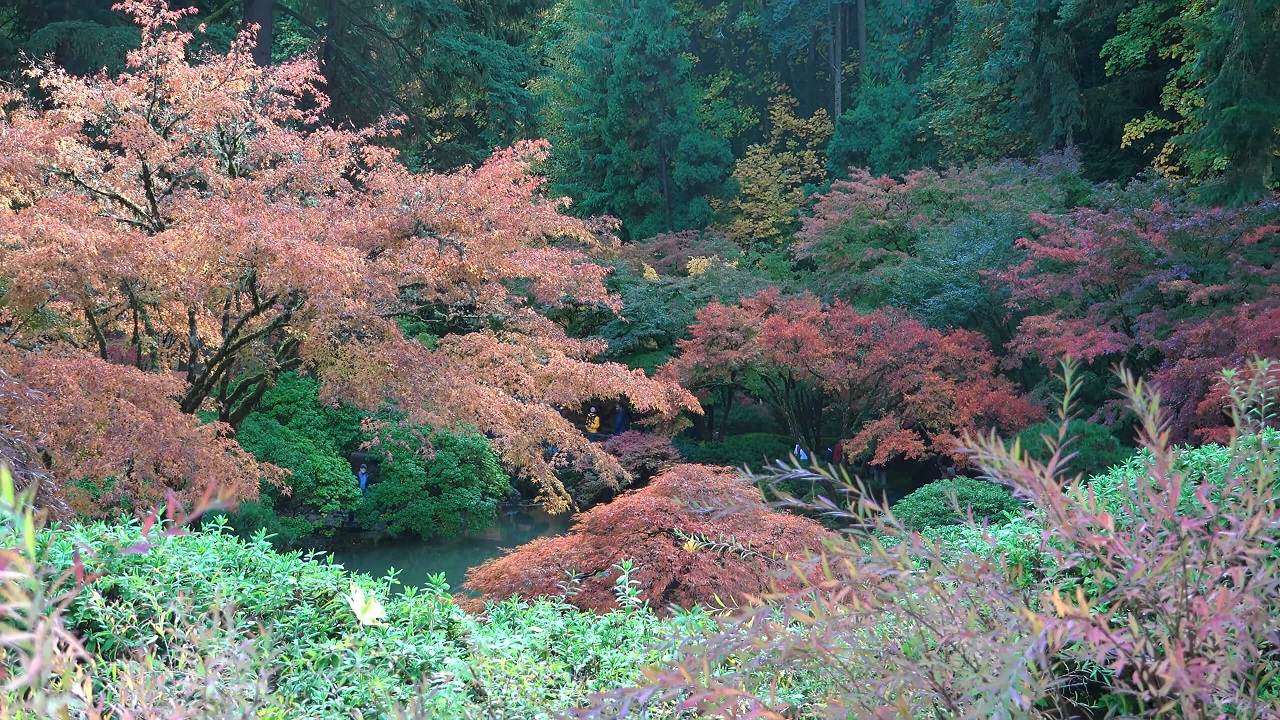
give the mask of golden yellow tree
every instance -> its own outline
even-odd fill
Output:
[[[768,142],[749,145],[746,155],[737,162],[732,176],[738,187],[738,194],[728,203],[731,218],[725,231],[730,238],[743,247],[773,247],[793,233],[797,226],[797,210],[805,201],[805,185],[818,185],[826,181],[825,157],[822,149],[832,134],[833,126],[825,110],[820,109],[807,119],[796,116],[797,101],[789,95],[779,94],[771,99],[769,113],[771,131]]]

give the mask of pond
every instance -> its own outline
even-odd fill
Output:
[[[366,573],[380,579],[392,568],[400,571],[397,578],[404,586],[420,586],[426,584],[427,575],[443,572],[453,592],[461,591],[467,570],[502,554],[507,550],[541,537],[565,533],[573,521],[570,513],[554,516],[536,507],[500,509],[495,525],[483,533],[442,541],[424,541],[417,539],[389,540],[336,544],[329,550],[335,561],[351,571]]]

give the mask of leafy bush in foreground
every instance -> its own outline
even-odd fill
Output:
[[[1268,370],[1259,362],[1252,377],[1232,379],[1235,431],[1227,445],[1202,453],[1203,464],[1182,462],[1190,453],[1169,443],[1156,395],[1129,376],[1124,377],[1144,452],[1109,499],[1082,484],[1064,489],[1062,463],[1015,456],[996,436],[973,442],[977,465],[1033,504],[1035,519],[988,530],[972,525],[919,533],[884,515],[867,496],[847,512],[830,505],[818,509],[841,514],[859,526],[847,541],[830,545],[822,585],[772,596],[770,603],[743,614],[726,631],[691,642],[677,665],[649,678],[644,688],[614,693],[581,716],[622,717],[649,703],[667,701],[697,712],[779,717],[789,710],[775,698],[743,681],[755,674],[813,673],[823,694],[811,698],[814,713],[830,717],[1062,718],[1069,717],[1271,718],[1280,704],[1280,580],[1275,552],[1280,535],[1280,438],[1262,428],[1275,417],[1246,410],[1276,406],[1256,400]],[[806,626],[803,638],[787,630],[786,619]],[[1069,371],[1063,425],[1075,385]],[[792,470],[786,478],[822,471]],[[1128,517],[1116,517],[1117,500]]]
[[[643,667],[666,664],[683,638],[706,635],[719,624],[703,610],[677,611],[663,620],[644,605],[631,561],[620,562],[612,590],[620,609],[605,613],[584,612],[556,601],[497,603],[475,616],[460,610],[440,576],[431,577],[429,586],[392,595],[393,576],[375,580],[305,554],[276,554],[261,535],[247,540],[230,536],[221,520],[192,535],[133,522],[38,529],[28,493],[16,500],[6,473],[0,468],[0,554],[8,572],[0,576],[0,609],[9,624],[0,629],[1,716],[34,720],[48,717],[227,718],[364,717],[542,719],[589,703],[592,694],[638,681]],[[815,693],[812,675],[757,676],[749,681],[796,702]],[[671,717],[670,703],[658,706],[658,717]]]
[[[971,512],[976,521],[998,523],[1005,519],[1005,514],[1018,512],[1023,506],[1008,489],[991,482],[964,477],[934,481],[914,491],[892,506],[891,511],[904,528],[917,530],[964,523],[966,513]]]
[[[636,681],[641,667],[663,659],[651,646],[680,632],[709,629],[710,617],[694,611],[665,622],[633,603],[603,616],[581,613],[560,602],[507,602],[490,607],[484,616],[468,615],[453,602],[440,575],[431,586],[391,595],[391,578],[377,580],[300,553],[276,554],[262,537],[242,541],[213,527],[204,532],[160,539],[144,554],[123,554],[112,549],[141,542],[140,527],[132,523],[123,526],[93,525],[44,535],[56,565],[67,567],[78,542],[99,555],[87,567],[101,576],[73,601],[65,619],[98,664],[93,673],[95,696],[112,704],[151,709],[197,707],[210,699],[206,688],[147,687],[186,670],[176,663],[198,661],[230,711],[258,710],[257,718],[350,717],[356,710],[368,717],[389,717],[394,709],[414,703],[430,717],[541,717],[586,702],[589,694]],[[352,582],[381,606],[384,614],[375,624],[363,624],[351,607]]]

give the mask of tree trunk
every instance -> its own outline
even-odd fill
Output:
[[[830,68],[832,72],[834,118],[839,118],[842,112],[843,80],[843,68],[844,24],[844,8],[842,3],[832,3],[832,28],[829,55]]]
[[[727,426],[727,421],[731,411],[736,391],[731,388],[723,390],[721,411],[718,424],[714,427],[712,435],[712,440],[723,440]]]
[[[246,25],[258,25],[258,30],[253,55],[255,63],[261,66],[271,65],[273,44],[273,25],[275,0],[244,0],[244,20]]]
[[[855,37],[856,49],[858,60],[858,66],[860,73],[865,70],[866,65],[866,0],[856,0],[856,7],[855,25],[856,31]]]
[[[659,170],[665,222],[665,230],[669,232],[673,230],[671,203],[671,194],[668,164],[669,160],[665,138],[659,140]]]

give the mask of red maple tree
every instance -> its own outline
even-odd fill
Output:
[[[318,122],[327,102],[312,58],[264,68],[252,59],[253,29],[245,29],[227,53],[186,54],[194,36],[176,29],[189,10],[172,10],[160,0],[128,0],[116,6],[135,17],[143,40],[119,76],[75,77],[48,65],[30,70],[47,99],[35,105],[11,90],[0,97],[0,241],[4,296],[0,330],[19,355],[53,353],[71,367],[102,377],[93,393],[131,398],[130,383],[143,382],[187,416],[203,409],[234,428],[282,372],[304,366],[321,378],[326,399],[346,399],[371,410],[391,402],[413,420],[443,427],[466,422],[492,434],[499,455],[536,481],[553,511],[570,504],[543,452],[546,444],[592,459],[603,473],[624,474],[613,458],[587,443],[551,406],[574,406],[592,398],[626,397],[637,412],[663,418],[697,406],[688,392],[617,365],[592,363],[603,344],[573,339],[537,311],[540,307],[602,304],[616,310],[619,304],[602,286],[606,269],[588,262],[587,250],[613,240],[604,229],[560,214],[563,201],[542,196],[543,181],[528,170],[548,150],[544,143],[527,143],[494,154],[486,164],[448,174],[412,173],[378,139],[395,132],[393,121],[365,129],[336,129]],[[77,423],[76,414],[38,403],[32,421],[44,427]],[[92,470],[129,479],[121,487],[151,482],[128,461]],[[170,442],[191,419],[175,415],[141,442]],[[73,479],[77,461],[46,448],[52,472]],[[189,482],[187,463],[159,464],[168,485]],[[125,363],[139,372],[125,373],[103,367]],[[42,374],[54,386],[75,381]]]
[[[1229,438],[1233,420],[1230,416],[1229,383],[1222,370],[1240,371],[1256,358],[1280,359],[1280,304],[1273,302],[1261,308],[1244,304],[1227,316],[1212,316],[1180,323],[1169,338],[1158,345],[1165,358],[1150,380],[1159,388],[1169,410],[1171,425],[1180,440],[1189,439],[1225,443]],[[1271,368],[1272,382],[1280,382],[1280,365]],[[1269,424],[1275,425],[1276,418],[1268,418]]]
[[[1280,309],[1280,266],[1274,261],[1280,249],[1280,196],[1235,209],[1187,209],[1159,203],[1148,209],[1077,210],[1065,216],[1035,216],[1041,232],[1018,241],[1027,259],[992,279],[1011,288],[1010,309],[1025,314],[1011,347],[1014,358],[1034,357],[1051,366],[1066,355],[1102,366],[1119,363],[1152,377],[1176,411],[1172,432],[1179,441],[1191,440],[1224,424],[1222,413],[1203,404],[1212,397],[1222,369],[1240,367],[1253,355],[1277,357],[1276,311]]]
[[[0,368],[22,379],[30,394],[8,407],[9,421],[31,439],[50,471],[42,481],[44,504],[55,516],[109,519],[122,509],[144,514],[164,504],[170,491],[186,509],[194,506],[211,491],[222,501],[256,498],[260,479],[280,483],[283,474],[273,467],[261,465],[231,439],[231,428],[224,423],[204,423],[180,410],[173,398],[181,392],[182,382],[176,377],[144,372],[134,367],[103,363],[98,358],[79,352],[18,353],[0,348]]]
[[[784,296],[774,288],[730,306],[715,302],[700,310],[689,339],[679,343],[680,355],[663,367],[662,374],[693,387],[732,387],[766,400],[788,426],[789,432],[811,450],[820,446],[824,427],[834,423],[850,455],[866,454],[874,465],[898,456],[911,459],[959,453],[958,439],[966,432],[981,432],[993,427],[1008,431],[1023,427],[1036,419],[1038,410],[1017,393],[1010,382],[997,374],[997,360],[980,334],[961,330],[944,332],[929,328],[906,314],[888,309],[862,314],[843,301],[825,306],[812,295]]]
[[[614,589],[619,572],[614,566],[631,559],[636,567],[631,578],[639,583],[642,599],[661,612],[673,605],[684,607],[739,603],[772,590],[797,590],[801,583],[791,564],[821,551],[831,534],[813,520],[767,508],[758,490],[730,469],[696,465],[677,465],[659,474],[645,488],[625,494],[580,516],[569,534],[535,540],[468,572],[466,587],[481,593],[481,600],[494,603],[516,595],[527,598],[557,596],[582,609],[606,611],[617,607]]]
[[[618,458],[620,464],[638,480],[643,481],[647,480],[661,470],[680,461],[682,456],[667,436],[633,430],[629,430],[612,437],[603,444],[603,449]]]

